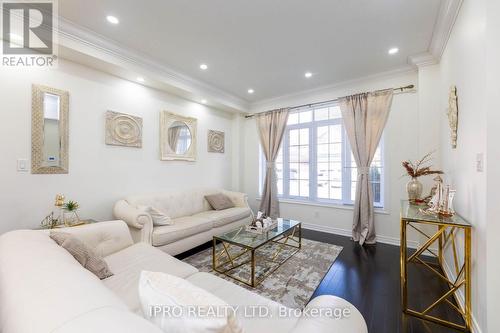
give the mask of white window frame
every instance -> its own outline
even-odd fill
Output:
[[[278,197],[287,201],[307,202],[335,206],[351,206],[355,203],[351,200],[351,150],[341,118],[314,121],[315,113],[314,108],[296,110],[291,112],[296,113],[304,112],[308,110],[312,111],[312,121],[307,123],[300,123],[291,125],[287,125],[284,135],[281,148],[283,152],[289,151],[289,131],[295,129],[309,128],[309,196],[295,196],[289,195],[290,171],[289,154],[282,154],[283,158],[283,194]],[[322,126],[338,125],[342,125],[342,157],[341,161],[342,169],[342,200],[317,198],[317,129]],[[383,136],[379,144],[381,156],[380,189],[380,201],[373,204],[377,208],[383,208],[385,203],[385,158],[384,139]],[[266,167],[266,162],[262,149],[259,144],[260,173],[259,174],[259,193],[262,193],[262,186],[264,182]],[[337,106],[336,102],[320,108],[332,107]]]

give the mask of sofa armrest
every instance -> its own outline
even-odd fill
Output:
[[[311,332],[320,333],[340,332],[359,333],[368,333],[367,327],[364,319],[360,312],[353,305],[341,298],[329,295],[323,295],[313,299],[304,310],[304,316],[300,318],[292,333],[307,333]],[[319,312],[314,315],[314,311]]]
[[[113,211],[115,218],[122,220],[128,224],[130,231],[135,242],[146,242],[151,244],[151,240],[153,228],[153,224],[151,216],[147,213],[138,209],[131,205],[125,200],[119,200],[115,205]]]
[[[248,199],[248,195],[245,193],[231,191],[223,190],[222,193],[228,196],[235,205],[237,207],[248,207],[249,209]]]

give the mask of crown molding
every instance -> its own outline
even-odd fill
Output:
[[[437,16],[431,41],[427,52],[422,53],[410,56],[408,59],[408,63],[417,67],[423,67],[439,63],[444,52],[460,10],[463,0],[442,0],[440,8]]]
[[[262,112],[267,110],[272,104],[272,108],[279,107],[285,107],[290,106],[289,104],[290,100],[310,99],[311,95],[325,95],[329,94],[333,91],[358,86],[364,83],[393,78],[403,75],[412,73],[416,74],[416,69],[413,67],[408,65],[397,69],[370,75],[323,86],[288,94],[283,95],[262,100],[251,103],[250,108],[251,112]],[[321,102],[321,99],[317,101],[310,101],[310,103]]]
[[[246,112],[249,107],[249,103],[245,100],[213,86],[178,72],[166,66],[146,55],[140,52],[124,47],[113,41],[88,29],[80,26],[66,19],[59,17],[57,33],[58,33],[59,45],[64,48],[73,51],[66,54],[73,54],[76,52],[95,59],[108,63],[112,66],[117,66],[124,70],[129,70],[145,76],[149,78],[153,78],[164,86],[168,86],[182,97],[198,102],[196,99],[202,97],[235,111]],[[76,59],[66,55],[69,60],[74,60]]]

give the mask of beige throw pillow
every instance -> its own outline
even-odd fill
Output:
[[[222,210],[235,207],[234,203],[233,203],[229,197],[221,193],[216,193],[218,194],[214,194],[205,196],[205,198],[209,203],[212,207],[213,209],[218,210]]]
[[[66,250],[85,268],[101,279],[104,279],[113,275],[108,266],[107,263],[90,248],[85,245],[84,243],[74,236],[68,233],[60,232],[51,232],[50,236],[55,242]]]
[[[166,332],[185,333],[205,333],[209,332],[226,333],[243,333],[243,330],[237,318],[237,310],[219,298],[205,290],[198,287],[186,280],[166,273],[142,271],[139,282],[139,295],[144,317]]]
[[[158,226],[173,225],[174,223],[171,217],[170,217],[159,210],[152,207],[146,206],[138,206],[138,210],[139,209],[147,213],[151,216],[153,223],[154,226]]]

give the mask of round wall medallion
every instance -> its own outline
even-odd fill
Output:
[[[108,111],[106,115],[106,144],[134,147],[142,147],[142,119],[134,116]]]

